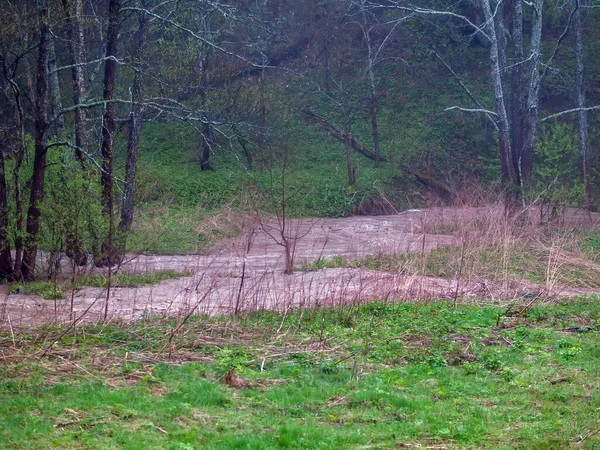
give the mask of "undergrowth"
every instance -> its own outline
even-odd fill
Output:
[[[130,449],[283,448],[386,448],[430,446],[460,448],[594,448],[600,444],[598,413],[600,406],[600,354],[597,343],[600,326],[600,303],[596,297],[551,305],[504,308],[447,304],[376,303],[344,308],[289,311],[285,314],[257,313],[242,317],[192,317],[174,334],[180,321],[151,318],[135,323],[77,328],[65,333],[63,327],[49,326],[0,335],[0,347],[3,363],[0,369],[0,437],[5,448],[126,448]]]

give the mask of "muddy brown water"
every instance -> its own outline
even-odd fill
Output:
[[[205,255],[129,255],[118,270],[127,273],[143,273],[171,269],[192,274],[183,278],[167,280],[151,286],[102,288],[86,287],[66,294],[63,300],[45,300],[35,296],[9,293],[7,286],[0,286],[0,327],[15,327],[53,322],[65,322],[75,319],[80,322],[93,323],[103,319],[107,300],[109,319],[130,321],[153,315],[179,316],[191,312],[215,315],[262,310],[284,311],[289,308],[355,304],[375,299],[412,301],[436,298],[473,297],[499,298],[509,296],[529,296],[538,288],[515,280],[496,282],[481,279],[451,280],[415,275],[406,275],[362,269],[335,268],[284,275],[284,250],[273,237],[278,237],[276,223],[270,223],[274,228],[258,227],[236,239],[221,243]],[[449,232],[462,223],[498,213],[498,208],[439,208],[409,211],[396,215],[340,218],[336,219],[293,219],[288,224],[293,236],[298,236],[295,253],[295,265],[299,266],[336,255],[351,259],[359,259],[369,255],[386,255],[407,252],[426,252],[453,244],[454,238]],[[572,209],[566,217],[575,226],[597,226],[600,222],[599,215]],[[592,289],[555,288],[551,294],[567,296],[595,293]]]

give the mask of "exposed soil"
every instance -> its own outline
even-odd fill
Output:
[[[213,251],[203,255],[130,255],[117,270],[121,272],[138,273],[171,269],[191,272],[192,276],[164,281],[152,286],[104,289],[87,287],[65,294],[66,299],[54,301],[21,294],[9,294],[8,286],[0,286],[0,326],[5,328],[56,321],[65,322],[75,318],[82,322],[94,322],[102,320],[108,295],[108,316],[116,320],[132,320],[155,314],[179,316],[192,311],[209,314],[227,314],[267,309],[282,311],[292,307],[354,304],[375,299],[415,301],[464,297],[511,300],[588,294],[597,292],[592,289],[579,289],[556,286],[548,287],[516,279],[497,281],[474,279],[451,280],[417,275],[407,275],[361,269],[336,268],[284,275],[284,250],[261,226],[235,239],[220,243]],[[453,244],[452,231],[463,222],[499,213],[498,208],[436,208],[418,211],[409,211],[393,216],[354,217],[335,219],[301,219],[290,221],[289,226],[293,236],[300,236],[296,246],[295,266],[310,263],[320,258],[341,255],[351,260],[371,255],[386,255],[404,252],[426,252]],[[600,215],[572,209],[561,219],[574,226],[590,227],[600,225]],[[538,209],[529,212],[533,218],[540,217]],[[274,234],[277,228],[266,229]]]

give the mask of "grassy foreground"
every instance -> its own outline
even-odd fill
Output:
[[[81,328],[71,331],[51,326],[0,335],[0,447],[12,449],[85,448],[162,449],[393,448],[416,447],[443,448],[600,448],[600,298],[588,298],[547,306],[486,307],[440,303],[416,305],[376,303],[342,309],[305,310],[286,314],[262,313],[237,319],[193,317],[184,323],[155,319],[134,323]]]

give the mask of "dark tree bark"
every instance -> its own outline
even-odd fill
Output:
[[[121,208],[121,216],[119,226],[120,239],[121,239],[119,251],[123,255],[125,248],[125,243],[126,235],[130,230],[133,222],[134,214],[135,187],[137,172],[137,165],[142,127],[142,109],[144,80],[141,72],[144,50],[146,43],[148,31],[148,17],[142,12],[139,19],[139,29],[137,33],[137,41],[135,45],[134,54],[137,59],[134,69],[135,71],[132,89],[132,99],[129,119],[130,123],[128,142],[124,192]],[[141,5],[145,8],[144,1]]]
[[[257,153],[259,157],[259,163],[261,167],[265,165],[265,144],[266,122],[266,118],[267,114],[265,98],[265,68],[263,67],[261,71],[259,83],[259,115],[257,127]],[[265,60],[263,64],[267,64]]]
[[[20,174],[24,156],[24,143],[21,141],[15,157],[15,162],[13,170],[15,209],[16,220],[15,245],[15,253],[14,270],[12,278],[16,280],[22,279],[21,272],[21,268],[23,259],[24,247],[24,241],[23,237],[25,225],[23,210],[23,197]],[[23,133],[21,137],[24,139],[24,127],[20,130]]]
[[[81,20],[83,12],[82,0],[62,0],[63,9],[64,9],[67,28],[68,42],[70,57],[72,85],[72,97],[74,105],[78,105],[83,104],[86,96],[84,67],[79,65],[85,61],[84,40],[84,33],[81,24]],[[86,120],[86,112],[84,108],[77,107],[74,112],[75,120],[75,142],[76,148],[75,152],[77,157],[84,166],[84,153],[87,153],[87,142],[85,136],[86,128],[85,124]]]
[[[513,54],[514,64],[511,75],[511,99],[510,106],[511,138],[511,143],[514,169],[518,172],[519,163],[518,152],[523,146],[523,88],[523,73],[521,61],[523,61],[524,52],[523,29],[523,8],[521,0],[513,0],[512,23]]]
[[[517,173],[514,168],[511,144],[511,128],[507,112],[505,95],[503,87],[502,73],[503,69],[502,64],[502,60],[504,52],[502,49],[503,38],[499,38],[496,33],[495,17],[492,11],[489,0],[482,0],[481,3],[485,18],[487,24],[485,28],[490,39],[491,78],[495,97],[500,149],[502,176],[504,182],[511,188],[507,192],[506,200],[508,205],[514,202],[514,194],[513,189],[516,189],[518,185]]]
[[[203,124],[202,131],[202,147],[201,166],[201,170],[204,171],[212,170],[210,163],[210,158],[212,149],[213,139],[213,134],[211,125],[208,120]]]
[[[593,196],[592,187],[589,170],[590,162],[588,147],[588,121],[587,112],[584,108],[586,103],[584,75],[583,46],[583,34],[581,16],[581,0],[572,0],[572,7],[574,11],[573,18],[573,23],[575,34],[576,85],[577,102],[578,114],[579,138],[579,146],[581,162],[581,177],[585,194],[584,203],[587,208],[593,207]]]
[[[38,4],[39,18],[39,45],[37,67],[35,118],[35,152],[30,192],[30,201],[27,219],[26,234],[23,259],[21,266],[21,275],[24,280],[33,281],[38,247],[38,237],[40,222],[40,204],[43,198],[46,167],[47,148],[47,136],[48,122],[47,118],[48,96],[48,70],[49,48],[49,21],[48,0],[39,0]]]
[[[529,82],[524,119],[524,130],[523,145],[519,152],[519,174],[522,181],[526,181],[531,177],[533,166],[533,159],[535,142],[538,134],[539,118],[539,95],[541,83],[540,65],[541,63],[541,52],[544,0],[533,0],[533,12],[529,64]]]
[[[207,113],[208,105],[207,101],[208,73],[208,66],[210,51],[207,51],[201,63],[201,69],[199,89],[200,101],[204,116],[204,121],[202,127],[201,137],[202,141],[202,150],[200,163],[202,172],[212,170],[210,163],[210,159],[212,150],[213,138],[213,133],[211,124]]]
[[[85,136],[86,124],[86,114],[85,109],[77,106],[85,102],[85,76],[82,64],[85,60],[84,49],[84,34],[81,25],[81,18],[83,14],[82,0],[62,0],[62,5],[64,12],[68,39],[67,43],[69,51],[69,62],[71,69],[72,100],[75,107],[74,116],[75,154],[84,170],[86,167],[84,153],[87,153],[87,141]],[[66,254],[76,264],[80,266],[87,265],[88,257],[84,247],[78,235],[78,226],[72,218],[67,218]]]
[[[248,170],[252,170],[253,166],[253,157],[246,144],[246,142],[243,136],[239,135],[237,137],[238,143],[239,143],[246,158],[248,166]]]
[[[13,271],[11,254],[10,250],[9,235],[8,230],[9,226],[8,219],[9,215],[7,192],[7,188],[5,172],[4,156],[6,148],[4,143],[0,143],[0,279],[5,279],[10,277]]]
[[[15,116],[17,121],[18,137],[18,141],[15,147],[13,171],[15,215],[15,223],[16,227],[14,235],[15,258],[14,260],[12,280],[21,280],[21,268],[23,259],[25,224],[23,210],[23,199],[21,181],[21,169],[23,162],[26,149],[26,145],[25,141],[26,137],[24,116],[24,112],[21,99],[21,91],[17,83],[11,79],[10,84],[14,99]]]
[[[348,185],[353,186],[356,182],[356,164],[353,157],[353,151],[351,142],[352,138],[347,122],[344,127],[344,143],[345,155],[347,164],[348,180]]]
[[[110,0],[109,7],[109,21],[106,42],[106,55],[104,77],[104,93],[103,97],[106,103],[105,112],[103,118],[101,155],[102,155],[101,175],[103,210],[105,216],[109,222],[109,231],[102,247],[102,254],[96,261],[96,266],[112,265],[117,259],[113,243],[113,236],[114,232],[113,225],[114,202],[113,195],[113,137],[115,129],[115,107],[113,102],[117,64],[116,60],[118,44],[118,35],[120,8],[120,0]]]
[[[55,39],[53,37],[49,39],[49,85],[51,97],[51,106],[52,116],[55,117],[54,124],[54,131],[57,136],[63,136],[65,131],[64,117],[58,113],[62,110],[62,100],[61,96],[59,75],[57,70],[57,61]]]
[[[369,82],[370,94],[370,103],[369,114],[371,122],[372,131],[375,167],[380,167],[381,158],[380,157],[380,146],[378,130],[377,111],[377,97],[374,71],[375,59],[371,38],[371,29],[368,22],[365,10],[363,10],[362,16],[363,20],[362,27],[363,33],[367,47],[367,70]],[[363,7],[365,6],[363,2]]]

